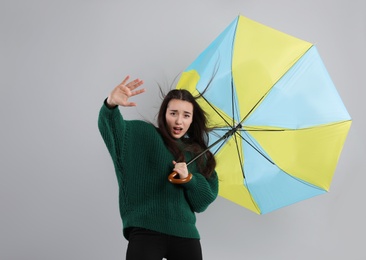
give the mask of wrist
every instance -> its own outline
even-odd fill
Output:
[[[106,106],[109,108],[114,108],[118,106],[117,104],[113,103],[110,99],[110,97],[108,97],[105,101]]]
[[[108,98],[106,98],[104,102],[104,103],[109,109],[113,109],[114,108],[118,106],[116,105],[114,105],[109,102],[108,103]]]

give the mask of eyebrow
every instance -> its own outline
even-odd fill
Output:
[[[183,111],[184,114],[188,114],[191,115],[192,113],[188,111]],[[174,112],[178,112],[178,110],[174,109],[169,109],[169,111]]]

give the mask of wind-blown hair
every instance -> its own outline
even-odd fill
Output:
[[[168,148],[175,157],[178,162],[182,162],[185,161],[184,152],[187,151],[193,155],[192,158],[207,149],[209,127],[207,127],[207,117],[203,109],[199,105],[195,99],[199,97],[194,97],[190,92],[184,89],[172,89],[165,95],[159,110],[157,121],[159,130]],[[172,137],[168,131],[166,120],[166,113],[169,102],[174,99],[190,102],[193,106],[193,117],[192,122],[185,136],[180,139],[185,145],[184,151],[182,151],[176,139]],[[197,165],[201,174],[207,178],[209,178],[215,169],[216,162],[213,154],[209,150],[197,159]]]

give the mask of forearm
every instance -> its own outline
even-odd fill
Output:
[[[98,120],[98,127],[101,135],[107,147],[107,148],[111,155],[113,160],[115,160],[120,152],[120,148],[119,148],[122,143],[124,132],[125,125],[122,116],[119,111],[116,107],[112,108],[109,108],[105,100],[103,105],[100,110]]]
[[[195,212],[202,212],[207,209],[208,206],[217,198],[218,192],[218,181],[216,173],[214,173],[214,176],[209,179],[207,179],[199,173],[194,173],[191,181],[183,185],[186,190],[187,199],[190,204],[192,208]]]

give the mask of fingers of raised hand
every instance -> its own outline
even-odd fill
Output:
[[[145,89],[142,89],[134,90],[143,84],[143,81],[141,80],[136,81],[138,82],[134,82],[134,84],[133,84],[129,86],[128,86],[131,92],[131,96],[137,95],[142,93],[145,92]]]
[[[132,81],[125,85],[130,89],[133,90],[137,88],[143,84],[143,80],[137,79],[136,79]]]
[[[129,80],[130,76],[128,75],[127,75],[124,80],[119,84],[121,85],[125,85],[128,80]]]
[[[137,79],[134,80],[126,84],[129,78],[129,76],[127,76],[122,82],[119,86],[120,89],[128,88],[129,91],[127,91],[128,96],[132,96],[145,92],[145,89],[135,90],[137,88],[143,84],[144,83],[143,80]]]

